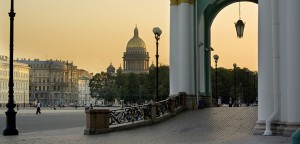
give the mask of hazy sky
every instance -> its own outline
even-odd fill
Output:
[[[137,23],[140,37],[145,41],[150,57],[150,63],[155,61],[155,40],[152,32],[152,28],[157,26],[161,28],[163,32],[161,38],[159,48],[159,61],[163,64],[169,64],[169,26],[170,4],[169,0],[116,0],[112,1],[94,0],[15,0],[15,10],[16,14],[15,21],[15,58],[38,58],[42,60],[49,59],[56,59],[73,61],[78,67],[95,73],[105,70],[111,61],[116,68],[122,63],[123,52],[125,52],[127,43],[132,37],[135,26]],[[215,20],[212,27],[212,46],[215,50],[212,55],[216,53],[220,55],[219,66],[231,68],[234,61],[239,66],[257,70],[257,5],[250,3],[242,3],[242,19],[246,21],[246,26],[244,38],[240,39],[236,38],[234,23],[238,18],[238,4],[233,4],[221,11]],[[9,20],[8,13],[10,9],[10,1],[4,0],[0,2],[0,54],[9,55]]]

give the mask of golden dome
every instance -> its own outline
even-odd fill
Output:
[[[127,44],[127,48],[142,48],[146,49],[146,45],[144,41],[140,38],[138,34],[138,31],[137,26],[134,30],[134,34],[133,38],[130,39]]]

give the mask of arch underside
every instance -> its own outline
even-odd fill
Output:
[[[215,18],[221,10],[230,5],[237,2],[252,2],[258,4],[258,0],[198,0],[196,6],[197,10],[196,13],[197,25],[198,29],[201,21],[202,20],[204,20],[204,31],[200,31],[205,34],[204,35],[204,39],[203,43],[205,48],[210,48],[211,46],[211,26]],[[202,96],[203,95],[207,96],[211,96],[210,74],[211,63],[210,65],[211,58],[211,52],[209,51],[204,51],[204,74],[205,74],[204,78],[205,88],[204,92],[200,92]],[[201,34],[197,34],[200,35],[201,37]],[[199,42],[200,41],[196,42],[199,43]]]

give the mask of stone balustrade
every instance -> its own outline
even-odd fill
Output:
[[[116,118],[113,112],[107,109],[93,109],[85,111],[86,115],[86,129],[84,130],[84,134],[87,135],[99,134],[104,133],[137,127],[146,126],[155,123],[163,121],[169,118],[174,116],[185,109],[186,101],[185,102],[186,95],[183,91],[174,97],[169,97],[168,99],[158,102],[152,102],[145,106],[150,106],[149,108],[147,107],[148,111],[145,111],[143,106],[128,108],[126,109],[131,111],[126,113],[126,117],[123,113],[118,113],[119,117]],[[143,109],[143,112],[136,110],[139,108]],[[129,121],[127,117],[129,113],[131,117]],[[135,114],[139,112],[142,113],[142,116]],[[119,109],[121,110],[126,111],[123,109]],[[148,113],[150,114],[145,114]]]

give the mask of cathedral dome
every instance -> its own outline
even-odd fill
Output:
[[[134,30],[134,34],[133,38],[132,38],[128,41],[126,49],[127,47],[127,49],[134,48],[141,48],[146,49],[146,45],[144,41],[139,37],[138,33],[138,29],[137,26]]]

